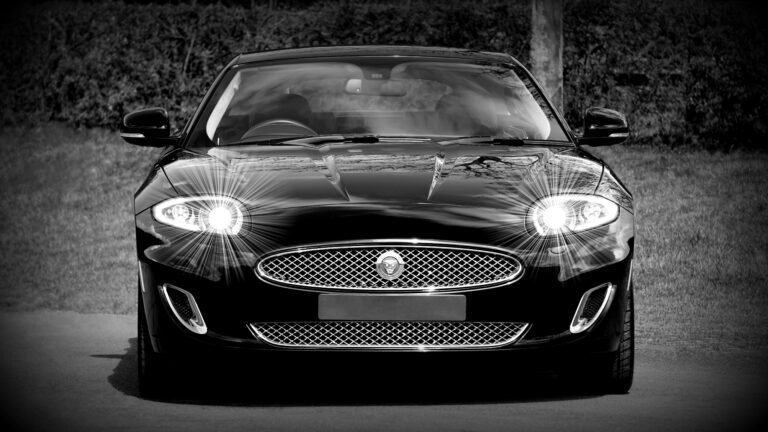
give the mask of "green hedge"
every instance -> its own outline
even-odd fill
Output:
[[[565,76],[566,116],[571,122],[589,105],[616,107],[629,114],[640,140],[652,140],[674,146],[685,145],[714,149],[753,148],[768,149],[768,48],[768,32],[765,25],[765,14],[748,2],[743,3],[696,0],[652,1],[585,0],[569,2],[565,12]]]
[[[20,10],[5,20],[0,31],[0,75],[3,124],[31,123],[42,120],[62,121],[73,125],[114,127],[125,112],[144,106],[168,107],[178,128],[188,117],[221,67],[236,53],[286,47],[366,43],[456,46],[507,52],[528,65],[530,7],[528,0],[467,2],[377,2],[352,0],[314,4],[301,8],[268,10],[266,6],[247,8],[217,5],[139,5],[116,2],[86,3],[44,3]],[[578,126],[583,109],[594,104],[627,111],[640,140],[660,139],[669,145],[694,145],[712,148],[761,147],[766,136],[768,93],[766,66],[766,30],[743,7],[700,0],[665,1],[585,0],[565,2],[565,114],[572,126]]]

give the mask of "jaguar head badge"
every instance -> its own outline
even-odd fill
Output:
[[[393,250],[389,250],[380,255],[376,262],[376,267],[378,272],[381,277],[387,280],[393,280],[399,277],[402,273],[405,267],[404,262],[400,254]]]

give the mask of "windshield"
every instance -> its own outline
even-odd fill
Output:
[[[222,145],[321,135],[423,137],[493,136],[536,140],[569,141],[553,114],[523,70],[512,66],[495,66],[439,61],[413,61],[403,62],[403,58],[359,58],[352,61],[299,63],[258,66],[245,66],[231,71],[215,94],[197,126],[193,146]]]

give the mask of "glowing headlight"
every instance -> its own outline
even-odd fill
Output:
[[[162,223],[186,230],[219,234],[235,235],[240,231],[243,221],[244,208],[239,202],[231,198],[220,196],[203,196],[199,197],[186,197],[169,199],[154,206],[152,210],[154,218]]]
[[[567,194],[546,197],[538,201],[532,206],[528,216],[530,222],[539,234],[547,236],[587,230],[612,222],[618,217],[619,211],[618,205],[609,200],[599,196],[580,194]]]

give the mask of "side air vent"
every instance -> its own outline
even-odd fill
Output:
[[[611,301],[613,297],[615,289],[615,285],[607,283],[588,290],[582,297],[573,318],[570,328],[571,333],[579,333],[588,329],[594,324]]]
[[[207,327],[192,294],[180,288],[167,284],[163,284],[160,288],[163,297],[168,304],[175,317],[184,327],[193,332],[199,334],[205,334],[207,331]]]

